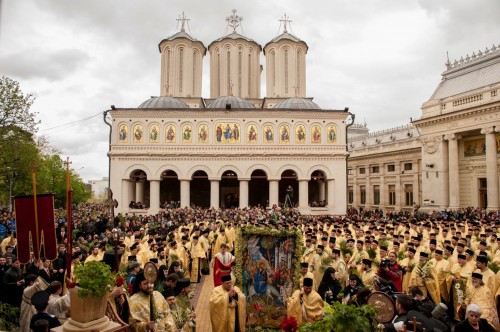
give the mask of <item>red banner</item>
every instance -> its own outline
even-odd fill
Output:
[[[54,201],[53,194],[45,194],[43,195],[37,195],[36,205],[37,207],[37,217],[35,214],[35,202],[32,196],[15,197],[16,224],[16,228],[18,248],[18,258],[21,263],[26,263],[30,261],[30,250],[32,245],[35,258],[38,259],[43,245],[45,258],[52,260],[57,258],[57,250],[56,235],[54,223]]]
[[[227,264],[222,264],[216,256],[214,259],[214,287],[216,287],[222,284],[221,278],[224,275],[230,274],[231,270],[231,263]]]

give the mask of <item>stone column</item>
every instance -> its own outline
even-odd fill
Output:
[[[370,176],[367,176],[366,179],[366,198],[365,209],[371,209],[371,205],[373,204],[373,189],[372,184],[370,180]],[[369,172],[369,167],[367,167],[366,171]]]
[[[219,199],[219,179],[211,179],[210,182],[210,187],[211,191],[210,196],[210,204],[212,208],[216,208],[217,210],[220,206]]]
[[[329,179],[328,179],[326,184],[327,186],[327,207],[333,209],[335,205],[335,180]]]
[[[324,180],[318,180],[319,196],[319,200],[322,201],[326,199],[325,195],[326,183],[327,180],[326,179]]]
[[[277,205],[279,201],[279,196],[278,198],[279,192],[279,181],[277,180],[271,180],[270,178],[269,183],[269,207],[271,207],[275,204]]]
[[[157,214],[160,208],[160,181],[158,180],[150,180],[150,202],[149,213],[152,214]]]
[[[299,179],[299,208],[307,208],[308,206],[308,183],[309,179]]]
[[[129,179],[122,179],[122,181],[121,196],[122,196],[120,209],[124,212],[127,210],[130,202],[129,197],[129,193],[130,183]]]
[[[239,207],[240,209],[249,207],[248,206],[249,196],[249,180],[247,179],[240,179],[239,184],[239,197],[240,195],[239,203]]]
[[[460,207],[459,182],[458,152],[458,142],[462,137],[456,134],[448,134],[443,137],[448,141],[449,165],[449,194],[450,200],[448,209],[457,209]]]
[[[396,174],[395,191],[396,199],[396,203],[394,207],[396,212],[397,211],[401,210],[402,204],[403,206],[402,201],[404,194],[402,190],[401,183],[400,168],[400,164],[398,163],[395,170],[397,175]]]
[[[137,203],[144,203],[144,180],[140,180],[136,182],[136,196],[135,198]]]
[[[136,201],[136,185],[134,181],[128,180],[128,200],[129,200],[126,205],[127,206],[129,206],[130,201]]]
[[[385,179],[384,175],[381,175],[380,178],[379,190],[380,202],[379,206],[384,210],[386,209],[386,204],[387,206],[386,199],[386,190]]]
[[[499,181],[497,163],[497,154],[496,137],[494,127],[489,127],[481,130],[481,134],[485,134],[486,152],[486,164],[487,186],[487,210],[492,211],[499,210]]]
[[[190,206],[190,180],[180,180],[180,188],[181,208],[188,207]]]

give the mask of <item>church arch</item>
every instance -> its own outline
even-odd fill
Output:
[[[311,174],[310,179],[308,183],[308,205],[312,207],[322,207],[326,206],[327,198],[327,178],[325,173],[321,170],[315,169]]]
[[[202,170],[197,170],[192,174],[190,184],[190,203],[194,205],[199,207],[206,208],[210,207],[210,182],[208,178],[208,174]]]
[[[279,195],[278,200],[280,203],[280,205],[295,206],[299,203],[299,186],[298,182],[299,176],[296,170],[288,168],[280,173],[279,190]],[[292,187],[292,190],[288,189]]]
[[[248,202],[250,207],[256,206],[267,207],[269,203],[269,188],[268,173],[260,167],[258,167],[263,165],[257,165],[250,175],[249,188],[249,200]]]
[[[160,174],[160,205],[164,208],[168,206],[176,206],[180,201],[180,189],[179,172],[173,167],[166,166]]]
[[[228,169],[221,174],[221,178],[219,186],[220,202],[222,208],[228,208],[239,207],[239,183],[238,176],[237,172],[231,169]]]

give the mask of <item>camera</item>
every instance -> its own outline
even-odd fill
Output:
[[[381,261],[380,266],[382,268],[389,268],[391,267],[391,263],[389,259],[385,259]]]

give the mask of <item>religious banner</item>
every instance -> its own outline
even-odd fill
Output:
[[[16,225],[16,229],[18,248],[18,258],[22,264],[30,261],[31,257],[31,247],[37,260],[40,256],[40,252],[43,245],[44,255],[47,259],[52,260],[56,259],[58,254],[57,251],[56,234],[54,224],[55,217],[54,212],[54,198],[53,194],[46,194],[42,195],[37,195],[36,204],[37,207],[35,215],[35,204],[33,196],[29,196],[15,197]]]
[[[300,288],[300,259],[302,251],[302,234],[299,229],[291,229],[279,230],[266,228],[247,227],[238,229],[235,252],[235,256],[243,258],[237,260],[235,271],[236,282],[246,297],[246,327],[279,328],[282,321],[287,314],[286,305],[287,298],[291,296],[294,291]]]

